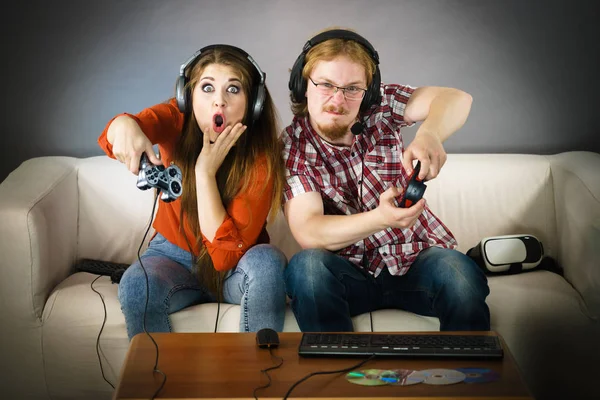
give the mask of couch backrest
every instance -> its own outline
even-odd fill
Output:
[[[484,237],[509,234],[532,234],[542,241],[547,254],[555,254],[557,245],[555,208],[550,165],[547,157],[534,155],[495,154],[485,155],[450,154],[441,174],[427,185],[425,196],[431,209],[455,235],[459,243],[459,250],[464,252],[479,242]],[[78,174],[80,204],[79,219],[78,257],[99,258],[122,262],[132,262],[136,257],[138,247],[148,222],[152,208],[153,191],[140,191],[136,186],[136,176],[127,171],[123,165],[105,156],[82,159]],[[284,251],[289,258],[300,248],[292,236],[281,212],[268,227],[272,242]]]

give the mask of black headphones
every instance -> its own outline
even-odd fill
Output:
[[[254,85],[248,100],[248,110],[247,114],[251,119],[252,123],[256,122],[259,118],[262,112],[264,106],[266,93],[265,83],[266,75],[250,55],[238,47],[222,44],[216,44],[207,46],[199,50],[183,64],[181,65],[179,76],[176,83],[176,98],[179,110],[182,112],[187,113],[192,111],[192,105],[190,88],[187,85],[189,81],[187,74],[201,57],[201,55],[209,50],[219,48],[236,52],[247,58],[256,69],[258,73],[259,81],[258,85]]]
[[[361,104],[360,109],[362,112],[368,109],[373,105],[379,103],[380,99],[380,89],[381,79],[379,67],[379,57],[377,52],[373,47],[366,39],[354,32],[346,30],[337,29],[324,32],[317,35],[305,43],[302,53],[299,55],[292,68],[288,85],[292,97],[292,101],[296,103],[300,103],[304,100],[307,87],[307,82],[302,75],[302,70],[305,64],[305,58],[308,51],[313,47],[325,41],[332,39],[338,39],[351,40],[357,42],[365,48],[375,64],[375,70],[372,81],[367,90]]]

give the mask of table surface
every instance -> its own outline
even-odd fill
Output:
[[[271,350],[257,348],[255,333],[153,333],[152,337],[158,345],[159,351],[158,369],[167,375],[166,383],[155,399],[254,399],[253,390],[267,383],[269,379],[260,371],[277,364],[280,356],[284,361],[280,368],[269,371],[272,381],[270,387],[259,390],[256,395],[261,399],[282,399],[294,383],[312,372],[346,369],[360,362],[360,358],[307,358],[298,356],[298,346],[303,333],[279,333],[280,347]],[[439,399],[457,398],[466,399],[533,399],[523,382],[506,343],[500,337],[504,350],[504,358],[500,360],[375,358],[356,370],[375,369],[401,369],[420,370],[436,368],[488,368],[501,375],[498,381],[486,383],[461,383],[450,385],[431,385],[422,383],[408,386],[365,386],[349,383],[345,377],[347,372],[313,376],[295,387],[288,399],[349,399],[372,398]],[[155,346],[147,334],[139,334],[132,339],[115,393],[114,399],[150,399],[163,382],[163,376],[153,371],[156,358]],[[454,332],[442,334],[482,334],[482,332]],[[441,332],[413,332],[418,334],[437,333]]]

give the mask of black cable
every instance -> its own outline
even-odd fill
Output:
[[[156,207],[159,192],[157,189],[154,201],[150,220],[147,228],[145,232],[142,240],[138,249],[137,256],[141,267],[144,273],[146,282],[146,297],[143,321],[143,330],[152,341],[156,349],[156,357],[155,364],[153,368],[153,372],[157,372],[161,374],[164,378],[161,384],[151,398],[154,399],[164,386],[166,382],[167,378],[166,374],[157,368],[159,359],[159,349],[157,344],[154,339],[146,329],[146,318],[148,305],[149,295],[149,279],[146,271],[143,265],[140,254],[142,247],[150,229],[153,219],[154,214]]]
[[[280,368],[284,361],[282,357],[277,356],[272,353],[272,347],[269,347],[269,352],[271,356],[271,359],[276,358],[280,360],[279,364],[271,366],[271,367],[261,370],[261,374],[262,373],[266,375],[268,379],[268,383],[265,385],[255,388],[253,392],[253,395],[256,400],[258,400],[258,398],[256,392],[261,389],[267,388],[271,385],[272,381],[268,371]]]
[[[364,154],[366,150],[366,146],[361,153],[361,172],[359,202],[361,212],[365,212],[365,209],[363,201],[363,195],[364,173]],[[363,238],[363,242],[364,252],[363,257],[361,261],[363,268],[369,276],[368,270],[366,268],[366,245],[365,238]],[[369,311],[370,319],[371,332],[374,332],[373,326],[373,322],[372,311]],[[373,113],[373,110],[366,120],[367,122]],[[370,304],[370,293],[368,290],[369,302]]]
[[[364,360],[359,363],[347,368],[339,370],[331,371],[322,371],[310,373],[293,384],[283,397],[283,400],[286,400],[296,386],[297,386],[304,381],[313,376],[318,375],[330,374],[347,372],[360,367],[375,357],[375,353],[368,358]]]
[[[363,149],[363,154],[361,154],[361,174],[360,195],[360,199],[361,211],[364,212],[363,201],[363,194],[362,190],[364,182],[364,153],[367,148]],[[366,134],[366,124],[373,114],[379,107],[374,106],[369,115],[364,119],[363,129]],[[372,310],[369,311],[370,317],[370,322],[371,332],[374,332]],[[363,238],[363,246],[365,249],[365,256],[363,256],[363,268],[367,267],[366,266],[365,259],[366,253],[366,247],[365,238]],[[369,298],[369,304],[370,302],[370,293],[368,290]],[[366,270],[366,271],[368,275],[368,270]]]
[[[217,293],[217,311],[215,323],[214,333],[217,333],[218,322],[219,318],[220,310],[220,305],[222,297],[222,283],[221,278],[222,280],[222,274],[218,272],[219,276],[218,278]]]
[[[115,387],[106,377],[104,373],[103,367],[100,355],[100,336],[104,328],[107,318],[107,312],[106,305],[104,301],[103,297],[100,292],[96,291],[92,285],[103,275],[98,275],[90,284],[91,289],[98,294],[102,302],[104,310],[104,319],[100,331],[99,331],[96,343],[96,349],[98,357],[100,367],[103,379],[115,390]]]

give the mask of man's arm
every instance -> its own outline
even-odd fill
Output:
[[[441,144],[450,136],[464,125],[471,109],[472,99],[471,95],[458,89],[439,87],[422,87],[416,89],[409,99],[404,112],[404,119],[406,123],[411,124],[419,121],[423,121],[417,132],[413,141],[404,151],[403,164],[409,174],[412,170],[412,161],[417,158],[422,164],[420,178],[432,179],[438,175],[440,169],[446,161],[446,154]]]
[[[309,192],[301,194],[287,201],[284,208],[285,215],[292,234],[302,248],[323,248],[331,251],[335,251],[344,248],[388,227],[407,228],[413,225],[422,212],[426,201],[422,199],[410,208],[397,208],[393,201],[401,193],[394,185],[380,195],[380,203],[377,208],[366,212],[350,215],[324,215],[323,203],[320,194],[316,192]]]

